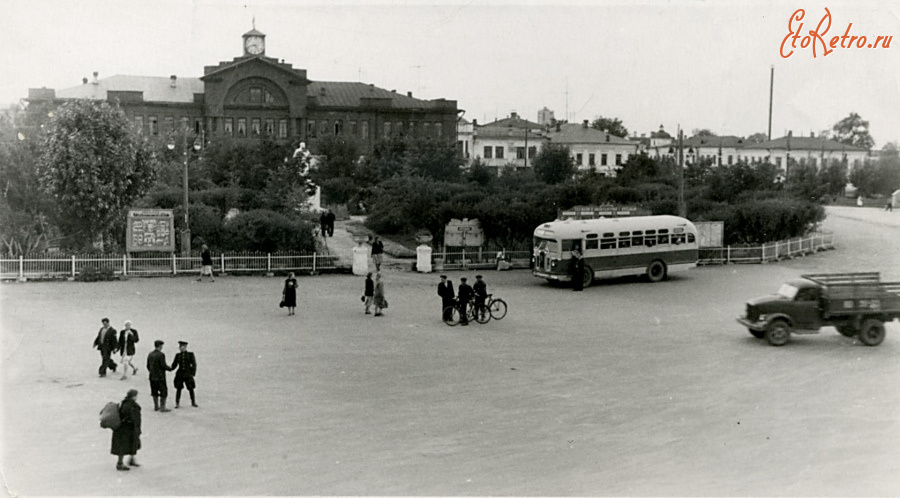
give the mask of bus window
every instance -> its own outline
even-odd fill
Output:
[[[616,245],[615,233],[604,233],[600,242],[600,249],[615,249]]]
[[[645,234],[646,235],[645,240],[645,245],[648,247],[653,247],[657,241],[656,230],[647,230]]]
[[[594,239],[590,239],[586,240],[585,244],[585,248],[586,250],[593,249],[598,249],[599,245],[599,240],[595,238]]]
[[[686,237],[684,233],[677,233],[672,235],[671,239],[673,244],[681,244],[685,243],[686,239]]]
[[[688,243],[694,243],[695,241],[695,237],[693,233],[688,233],[687,236]]]
[[[632,232],[632,246],[642,246],[644,242],[643,232],[638,230]]]
[[[550,239],[545,239],[536,237],[534,240],[534,245],[537,250],[542,250],[555,255],[559,255],[559,246],[557,241]]]
[[[580,239],[564,239],[560,242],[562,242],[562,252],[565,254],[571,252],[573,248],[576,244],[580,246]]]
[[[626,231],[627,232],[619,232],[618,248],[626,248],[630,247],[630,233]]]
[[[659,229],[658,232],[659,234],[658,239],[658,243],[661,244],[669,244],[669,238],[668,229]]]

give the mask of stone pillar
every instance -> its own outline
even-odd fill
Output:
[[[353,250],[352,273],[358,276],[365,276],[369,270],[368,260],[369,252],[368,248],[359,243]]]
[[[431,261],[432,253],[432,249],[429,245],[422,244],[417,247],[417,265],[416,267],[418,272],[427,273],[432,272],[432,265]]]

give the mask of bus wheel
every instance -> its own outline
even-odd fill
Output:
[[[589,266],[585,266],[582,273],[583,283],[583,288],[587,288],[591,286],[593,282],[594,278],[594,272]]]
[[[666,266],[661,260],[655,260],[651,262],[646,271],[648,279],[652,282],[657,282],[661,281],[666,278],[667,274],[667,270]]]
[[[885,331],[884,324],[880,321],[876,319],[869,319],[864,321],[860,329],[859,336],[860,341],[869,346],[877,346],[885,339]]]

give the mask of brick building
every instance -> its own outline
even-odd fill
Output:
[[[296,143],[304,140],[315,153],[317,141],[332,134],[358,139],[363,152],[370,151],[377,140],[390,136],[432,137],[455,143],[458,112],[456,100],[424,100],[359,82],[330,82],[309,80],[305,69],[298,69],[283,61],[266,55],[264,34],[254,29],[242,35],[243,55],[206,68],[202,77],[151,77],[118,75],[102,79],[95,72],[93,79],[84,78],[81,85],[57,91],[45,88],[29,90],[29,103],[60,102],[71,99],[97,99],[118,103],[138,131],[152,139],[166,141],[175,134],[189,133],[208,137],[224,137],[243,140],[268,136],[275,140]]]

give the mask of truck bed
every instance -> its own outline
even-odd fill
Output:
[[[882,314],[894,316],[900,316],[900,282],[881,282],[878,272],[855,273],[815,274],[801,276],[806,279],[815,282],[821,286],[822,310],[824,317],[842,316],[864,314]]]

